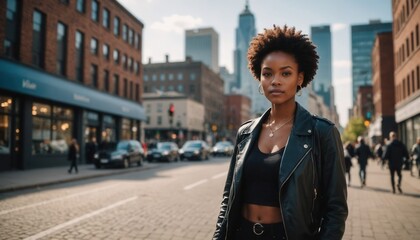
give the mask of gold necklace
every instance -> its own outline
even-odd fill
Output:
[[[270,138],[274,136],[274,133],[285,125],[293,119],[293,117],[291,117],[291,118],[279,126],[277,127],[273,130],[272,131],[271,126],[273,123],[270,124],[270,123],[265,124],[268,126],[270,132],[268,136],[270,137]],[[270,121],[270,116],[269,118],[269,123]]]

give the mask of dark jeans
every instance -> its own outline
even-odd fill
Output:
[[[398,179],[398,187],[402,186],[401,185],[402,177],[401,171],[401,167],[397,168],[391,168],[390,166],[391,181],[392,187],[395,192],[395,182],[394,177],[395,173],[397,173]]]
[[[359,176],[362,184],[365,184],[366,180],[366,165],[362,164],[360,165]]]
[[[71,173],[73,168],[74,168],[76,173],[78,173],[77,162],[77,160],[73,160],[71,161],[70,170],[69,168],[68,172]]]
[[[281,240],[286,239],[286,236],[284,228],[283,223],[266,224],[262,224],[251,222],[246,219],[241,217],[239,224],[235,231],[235,235],[234,240],[269,240],[267,239],[274,240]]]

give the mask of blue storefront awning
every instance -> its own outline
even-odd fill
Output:
[[[0,89],[3,89],[23,94],[50,100],[84,108],[138,120],[146,120],[144,108],[138,103],[130,101],[95,90],[82,85],[39,70],[28,67],[21,64],[2,59],[0,59]]]

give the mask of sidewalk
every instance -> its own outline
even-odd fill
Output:
[[[377,162],[369,161],[367,168],[367,177],[366,186],[361,188],[360,180],[358,175],[359,171],[359,167],[355,159],[353,161],[351,185],[348,189],[348,198],[349,214],[346,223],[346,230],[343,239],[346,240],[404,240],[419,239],[420,231],[420,180],[417,173],[412,177],[409,171],[402,171],[402,186],[403,194],[398,193],[394,194],[392,192],[389,169],[380,167]],[[394,181],[398,181],[397,175]]]
[[[79,172],[77,174],[73,171],[72,175],[68,173],[69,166],[65,166],[46,168],[0,172],[0,193],[5,192],[33,188],[55,184],[85,179],[120,174],[131,172],[142,171],[148,169],[157,167],[159,165],[144,162],[142,167],[134,166],[126,169],[116,168],[106,168],[96,169],[93,164],[86,164],[78,165]]]

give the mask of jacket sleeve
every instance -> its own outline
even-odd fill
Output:
[[[320,139],[323,139],[320,143],[322,163],[322,187],[323,209],[321,229],[319,235],[319,239],[342,239],[345,228],[345,222],[348,216],[347,195],[347,191],[344,167],[344,157],[342,145],[339,132],[332,124],[328,131],[321,132]]]
[[[226,234],[226,223],[227,225],[226,213],[228,206],[230,191],[234,173],[234,171],[236,163],[236,157],[238,149],[239,132],[236,139],[236,141],[234,151],[232,155],[230,165],[225,184],[225,187],[224,187],[222,200],[220,208],[220,212],[218,216],[215,232],[213,236],[213,240],[220,240],[225,239]]]

